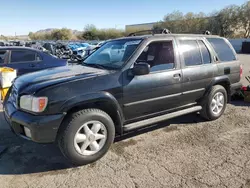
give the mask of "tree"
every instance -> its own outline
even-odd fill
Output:
[[[51,34],[51,38],[55,40],[70,40],[72,38],[72,34],[71,30],[66,28],[61,28],[63,29],[57,29],[53,30]]]
[[[184,14],[178,11],[175,11],[171,13],[166,15],[164,18],[162,23],[159,23],[154,26],[154,29],[160,28],[164,28],[168,29],[173,33],[200,33],[205,31],[208,27],[208,20],[207,16],[203,13],[201,12],[197,14],[190,12],[184,15]]]
[[[215,26],[219,28],[219,32],[218,34],[225,37],[233,37],[234,34],[236,30],[237,30],[240,28],[239,21],[239,15],[240,9],[239,11],[239,6],[233,5],[231,5],[221,10],[215,17],[215,21],[217,22]]]
[[[182,12],[178,11],[173,11],[175,12],[170,13],[165,16],[164,17],[163,21],[165,22],[169,22],[174,21],[183,20],[184,18],[184,16]]]
[[[98,33],[97,28],[92,24],[88,24],[90,25],[86,25],[84,28],[84,30],[81,38],[85,39],[86,40],[96,40],[100,39],[98,37]]]
[[[4,36],[5,35],[0,35],[0,39],[3,40],[8,40],[8,37]]]
[[[239,16],[239,21],[242,27],[242,28],[244,31],[243,37],[245,38],[249,38],[250,36],[250,1],[247,2],[240,7]]]

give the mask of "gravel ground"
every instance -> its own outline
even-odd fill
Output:
[[[117,138],[115,143],[105,157],[93,164],[80,167],[71,167],[61,155],[57,147],[53,145],[41,145],[30,142],[17,137],[11,133],[2,117],[2,113],[0,111],[0,145],[8,147],[0,156],[0,187],[6,188],[17,187],[21,188],[70,187],[156,187],[213,187],[220,188],[224,187],[237,188],[250,187],[250,104],[235,101],[228,105],[225,113],[220,119],[210,122],[205,122],[198,115],[193,114],[177,118],[132,134],[128,134],[121,138]],[[244,64],[244,74],[250,71],[247,61],[249,62],[250,56],[240,55],[240,58]],[[244,79],[242,83],[247,83]]]

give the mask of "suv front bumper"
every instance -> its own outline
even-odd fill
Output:
[[[6,101],[6,102],[4,106],[4,115],[6,120],[9,124],[12,130],[18,135],[22,137],[24,137],[38,143],[51,143],[55,141],[58,130],[65,115],[64,114],[50,115],[43,116],[33,115],[19,110],[15,108],[13,104],[10,102]],[[27,134],[27,130],[29,130],[29,134]]]

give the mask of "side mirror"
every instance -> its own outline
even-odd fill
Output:
[[[133,68],[132,67],[132,71],[133,75],[144,75],[149,74],[150,70],[150,65],[146,63],[141,63],[143,62],[135,64]]]

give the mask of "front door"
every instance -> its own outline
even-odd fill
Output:
[[[176,55],[176,49],[175,41],[172,39],[162,41],[149,43],[149,44],[139,56],[135,63],[141,62],[145,62],[150,65],[151,69],[149,74],[140,76],[136,76],[124,74],[123,83],[123,110],[126,122],[131,122],[134,120],[143,119],[148,117],[153,116],[161,112],[177,107],[180,99],[181,91],[182,72],[180,68],[179,60]]]

